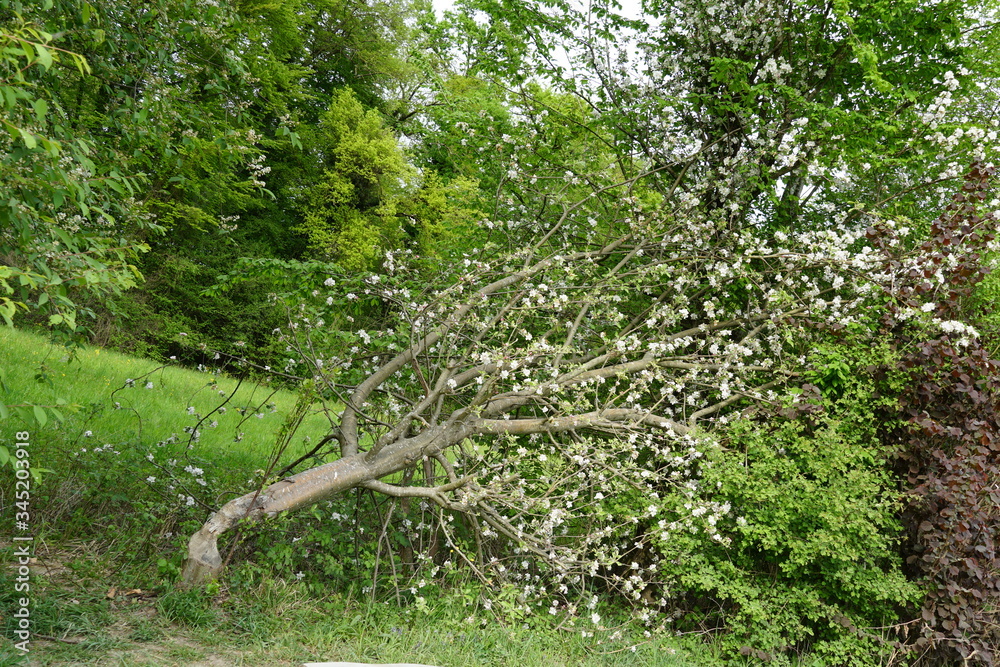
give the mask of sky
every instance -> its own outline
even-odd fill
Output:
[[[618,0],[622,7],[621,14],[627,18],[636,18],[642,13],[641,4],[641,0]],[[432,0],[434,8],[439,16],[453,5],[453,0]]]

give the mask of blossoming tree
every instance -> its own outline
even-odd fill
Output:
[[[878,332],[908,322],[939,331],[957,346],[968,346],[977,332],[935,305],[948,291],[949,262],[928,270],[928,248],[917,245],[974,160],[976,221],[963,234],[986,234],[1000,201],[990,198],[985,176],[995,155],[996,130],[963,92],[970,74],[943,59],[962,50],[958,6],[947,22],[919,2],[885,25],[893,36],[921,27],[929,35],[898,41],[880,32],[860,4],[692,3],[663,5],[642,54],[648,66],[644,74],[625,74],[628,57],[597,48],[589,37],[570,50],[591,81],[571,90],[596,112],[576,114],[522,89],[510,111],[518,137],[503,134],[490,144],[506,161],[491,210],[463,254],[442,262],[434,286],[414,284],[404,255],[387,254],[384,269],[347,293],[343,274],[300,287],[285,336],[296,367],[338,408],[330,441],[339,451],[322,465],[280,479],[226,503],[191,538],[182,581],[191,586],[221,572],[218,537],[239,522],[301,508],[350,489],[361,488],[434,507],[442,532],[463,563],[485,578],[499,567],[489,544],[500,539],[515,553],[535,557],[522,568],[531,586],[567,592],[599,576],[638,601],[655,604],[658,557],[648,548],[696,532],[723,546],[746,518],[704,485],[728,427],[761,405],[805,415],[829,383],[813,352],[848,334],[865,346],[879,343]],[[377,330],[343,317],[343,305],[361,298],[388,313]],[[467,124],[457,154],[490,133]],[[898,288],[918,273],[927,280],[918,298]],[[459,539],[454,516],[464,515],[474,537]],[[571,141],[556,130],[568,126],[581,130]],[[613,17],[603,33],[629,24]]]

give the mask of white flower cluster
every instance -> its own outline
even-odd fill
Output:
[[[973,340],[978,338],[979,334],[972,326],[959,321],[948,320],[946,321],[939,321],[938,325],[941,330],[947,334],[953,334],[957,336],[956,343],[963,347],[967,347]]]

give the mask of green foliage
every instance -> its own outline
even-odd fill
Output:
[[[661,521],[660,530],[652,530],[650,545],[658,555],[658,571],[665,581],[661,595],[685,615],[686,623],[727,628],[722,642],[732,654],[765,656],[784,664],[790,656],[806,654],[827,664],[868,665],[875,655],[890,653],[893,641],[875,628],[891,625],[905,608],[920,599],[920,589],[906,579],[897,550],[900,506],[877,428],[881,406],[875,381],[862,370],[888,353],[884,350],[872,353],[850,348],[851,374],[843,381],[841,399],[809,402],[794,398],[785,416],[769,413],[735,422],[723,434],[720,448],[707,451],[700,479],[670,491],[664,498],[674,520]]]
[[[7,153],[8,170],[0,170],[0,180],[25,194],[10,201],[16,235],[0,236],[0,252],[18,259],[0,268],[0,308],[7,314],[30,307],[50,316],[48,322],[75,330],[87,325],[95,338],[169,357],[172,335],[186,330],[216,344],[222,336],[258,343],[268,318],[252,314],[265,309],[263,293],[247,304],[207,303],[189,317],[176,312],[212,280],[232,255],[281,252],[284,244],[265,237],[260,224],[249,224],[249,234],[235,234],[241,215],[267,208],[270,197],[264,179],[270,170],[263,150],[290,150],[302,144],[291,127],[291,107],[305,98],[298,80],[306,71],[286,62],[288,26],[261,27],[255,16],[281,13],[274,8],[159,0],[137,11],[106,1],[61,0],[5,12],[10,38],[60,36],[59,47],[40,42],[39,51],[80,67],[48,67],[41,56],[25,64],[7,53],[14,84],[24,79],[16,113],[33,119],[53,140]],[[104,322],[131,316],[131,330],[114,338],[102,330]],[[272,50],[247,37],[266,32],[275,37]],[[100,319],[95,327],[77,320],[77,311]],[[233,323],[254,321],[260,326],[253,333]],[[135,253],[152,248],[153,253],[144,259]]]
[[[973,288],[967,297],[960,304],[962,313],[967,316],[980,335],[983,344],[994,359],[1000,356],[1000,312],[995,305],[1000,302],[1000,273],[996,269],[999,258],[986,251],[983,255],[983,265],[991,270]]]
[[[569,4],[558,0],[549,0],[543,4],[510,0],[460,0],[445,15],[444,26],[457,61],[456,69],[464,75],[479,76],[514,83],[521,83],[529,79],[529,72],[558,75],[563,72],[553,63],[557,45],[573,31],[573,25],[564,19]]]
[[[296,229],[306,235],[313,251],[335,261],[349,271],[370,270],[378,267],[385,251],[409,248],[433,255],[451,236],[460,235],[461,222],[468,213],[466,201],[476,197],[468,181],[456,180],[446,186],[433,173],[420,179],[377,111],[365,109],[349,89],[337,92],[316,128],[303,132],[303,139],[315,163],[311,171],[322,173],[322,177],[305,191],[297,204],[304,218]]]
[[[437,97],[437,104],[425,111],[430,125],[423,140],[416,150],[421,162],[446,179],[460,176],[480,182],[491,195],[499,184],[507,152],[512,148],[500,139],[504,136],[521,138],[513,127],[506,91],[483,80],[465,76],[451,76],[443,82]]]
[[[8,132],[0,140],[0,179],[7,194],[0,207],[0,314],[9,325],[18,311],[30,311],[46,318],[48,323],[72,334],[82,329],[77,315],[91,312],[78,303],[81,294],[111,295],[135,285],[140,277],[134,265],[138,253],[148,249],[129,232],[136,229],[155,230],[134,198],[139,180],[133,175],[122,173],[114,163],[101,160],[92,137],[75,133],[68,113],[54,93],[55,83],[63,70],[83,77],[91,71],[85,58],[55,45],[53,35],[24,15],[16,3],[0,3],[0,120]],[[61,63],[71,66],[67,70],[53,66]]]
[[[322,329],[311,333],[313,344],[329,346],[339,355],[356,354],[349,349],[357,339],[346,329],[355,326],[375,328],[384,326],[394,315],[391,307],[378,297],[375,286],[379,284],[398,285],[401,290],[418,291],[423,284],[424,274],[398,271],[398,265],[386,269],[387,273],[374,275],[344,270],[339,264],[316,260],[305,261],[258,258],[243,258],[227,273],[220,275],[217,284],[208,293],[239,291],[260,283],[269,285],[278,308],[300,312],[314,322],[323,323]],[[304,377],[311,375],[311,369],[286,349],[290,341],[285,340],[280,347],[286,372],[300,373]],[[335,284],[334,296],[321,295],[316,287]],[[281,328],[283,332],[293,331],[286,320]],[[402,344],[403,339],[396,335],[393,339]],[[433,268],[439,264],[432,262],[429,266]],[[357,370],[350,372],[353,379]]]
[[[450,260],[457,260],[463,253],[472,249],[476,240],[481,237],[481,222],[484,216],[484,197],[477,180],[462,177],[458,177],[445,180],[432,170],[422,174],[422,179],[419,187],[397,203],[397,207],[405,234],[411,240],[409,244],[419,257],[427,261],[424,266],[438,268]]]
[[[272,332],[285,323],[285,309],[268,296],[278,289],[273,282],[259,279],[221,293],[206,294],[206,286],[212,285],[220,274],[230,270],[239,257],[239,249],[231,246],[215,247],[206,243],[181,253],[162,253],[148,258],[142,267],[149,277],[142,290],[104,304],[108,312],[103,314],[93,328],[96,342],[135,354],[162,360],[172,356],[195,363],[205,356],[205,352],[192,354],[191,349],[200,344],[211,350],[247,359],[261,366],[282,367],[286,358],[283,347],[275,344]],[[133,325],[126,328],[118,325],[123,320]]]

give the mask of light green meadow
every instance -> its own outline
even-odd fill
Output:
[[[183,447],[202,456],[210,456],[218,463],[264,466],[275,447],[282,428],[296,406],[297,396],[292,392],[207,371],[202,372],[131,357],[86,345],[71,356],[67,349],[50,343],[44,336],[3,326],[0,330],[0,367],[4,384],[0,391],[1,401],[9,407],[5,431],[24,429],[34,433],[36,438],[54,438],[66,445],[90,449],[102,445],[150,447],[166,441],[166,448]],[[329,431],[329,421],[312,405],[281,460],[286,461],[306,450],[305,438],[315,442]],[[197,426],[201,438],[192,443],[186,430]],[[45,425],[40,425],[34,405],[44,409]]]

